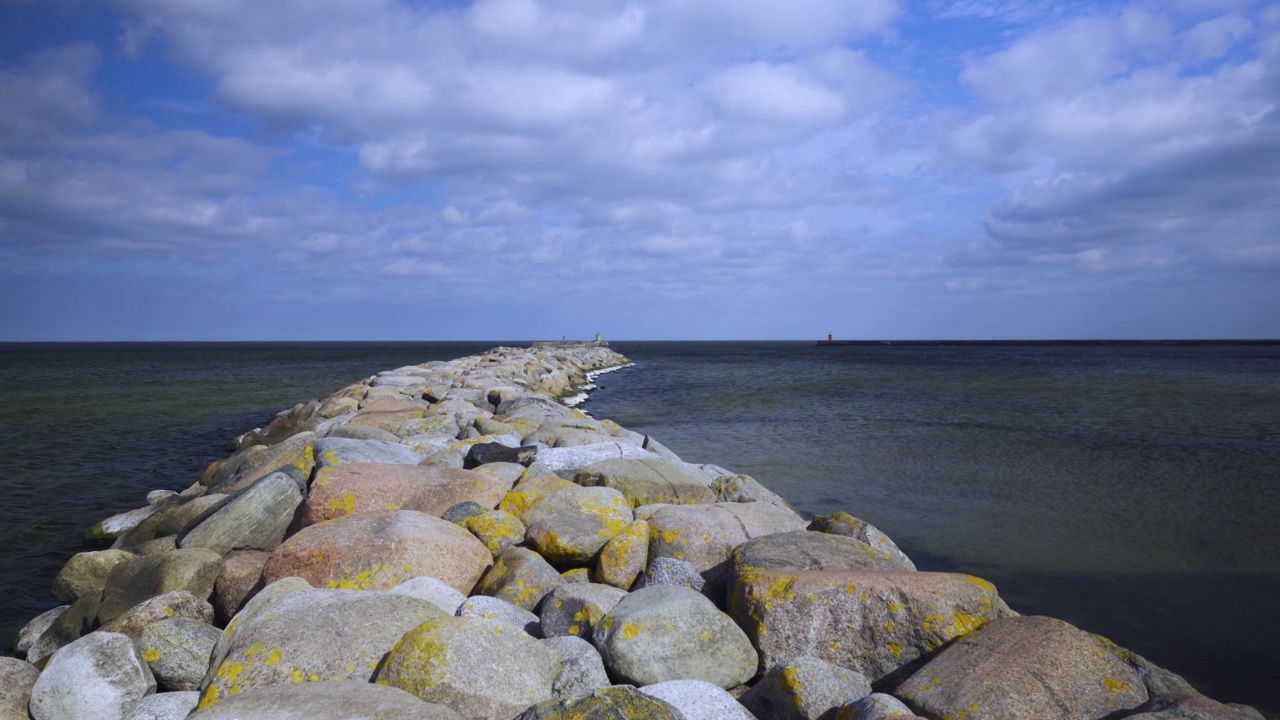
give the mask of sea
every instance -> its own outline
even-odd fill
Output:
[[[635,366],[600,376],[582,409],[657,439],[689,462],[712,463],[753,476],[808,515],[844,511],[871,522],[894,539],[922,570],[966,572],[993,581],[1008,604],[1023,614],[1052,615],[1108,638],[1187,678],[1216,700],[1252,704],[1273,719],[1280,714],[1280,344],[1155,345],[917,344],[819,346],[812,342],[615,342]],[[520,341],[408,343],[80,343],[0,344],[0,588],[0,630],[7,639],[33,616],[58,605],[48,592],[57,571],[73,553],[88,550],[83,531],[103,517],[143,505],[149,489],[183,489],[242,432],[265,425],[276,412],[384,369],[476,353],[497,345],[528,345]]]

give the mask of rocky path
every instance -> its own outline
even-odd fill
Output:
[[[875,720],[883,718],[1241,720],[1262,715],[1200,696],[1183,679],[1096,635],[1051,618],[1018,616],[980,577],[919,571],[883,532],[848,514],[806,519],[751,477],[682,460],[655,440],[570,407],[595,374],[628,364],[625,357],[595,344],[531,349],[497,348],[482,355],[390,370],[283,412],[269,425],[236,438],[233,451],[182,492],[154,491],[142,508],[101,521],[88,534],[111,547],[70,557],[52,592],[64,604],[32,620],[21,632],[18,658],[0,658],[0,720],[348,720],[601,718]]]

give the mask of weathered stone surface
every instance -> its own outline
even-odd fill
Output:
[[[412,695],[399,689],[357,681],[336,681],[268,686],[240,694],[190,716],[190,720],[462,720],[462,716],[443,706],[423,702]]]
[[[195,691],[176,691],[174,692],[164,692],[146,696],[138,700],[125,711],[122,720],[184,720],[196,708],[199,698],[199,693]]]
[[[1124,659],[1111,642],[1052,618],[1030,616],[995,620],[977,632],[961,638],[916,671],[892,692],[922,716],[956,716],[961,712],[991,720],[1034,718],[1041,720],[1097,720],[1118,711],[1136,708],[1148,700],[1148,692],[1139,673]]]
[[[394,433],[398,428],[408,421],[422,418],[426,415],[427,408],[423,403],[406,399],[400,400],[385,398],[377,398],[368,402],[348,421],[348,426],[371,426]]]
[[[327,437],[360,440],[373,440],[391,443],[399,442],[400,438],[395,434],[387,430],[370,425],[354,425],[344,424],[333,428],[327,433]]]
[[[319,413],[321,402],[315,398],[304,403],[299,403],[293,406],[290,410],[279,413],[267,427],[262,430],[262,437],[266,444],[275,444],[301,432],[314,429],[318,422],[323,419]]]
[[[906,569],[915,570],[915,565],[888,536],[869,523],[843,512],[836,512],[829,516],[817,516],[811,521],[808,530],[850,537],[865,543],[877,550],[885,553],[894,558]]]
[[[452,616],[456,614],[459,608],[467,599],[466,595],[451,587],[437,578],[426,576],[420,576],[406,581],[392,588],[388,592],[404,594],[430,602],[438,607],[446,614]]]
[[[305,477],[309,477],[314,466],[313,444],[317,438],[316,433],[308,431],[296,434],[283,441],[260,452],[253,453],[240,465],[237,472],[229,478],[211,487],[209,492],[230,494],[248,487],[264,477],[286,466],[292,466]]]
[[[177,545],[181,548],[207,548],[223,556],[233,550],[272,550],[282,542],[286,531],[292,522],[296,508],[302,503],[303,495],[298,483],[290,472],[274,472],[228,499],[207,517],[178,537]]]
[[[149,505],[144,507],[111,516],[96,523],[86,531],[85,538],[89,543],[108,543],[135,527],[156,512],[158,505]]]
[[[657,456],[630,443],[618,442],[608,442],[596,444],[561,448],[549,448],[540,450],[535,460],[529,467],[528,476],[533,476],[549,474],[571,480],[583,469],[596,463],[609,460],[638,459],[657,460]]]
[[[222,632],[211,625],[181,618],[156,622],[145,629],[138,641],[138,647],[156,679],[158,687],[162,690],[184,691],[197,689],[209,668],[210,655]]]
[[[702,595],[690,589],[676,586],[655,586],[638,590],[627,595],[596,625],[593,640],[612,675],[627,682],[642,685],[677,679],[699,679],[727,688],[742,684],[756,674],[757,654],[747,637],[737,625]]]
[[[568,583],[587,583],[592,582],[591,577],[591,568],[580,567],[578,568],[570,568],[561,572],[562,578]]]
[[[600,582],[624,589],[629,589],[648,563],[649,525],[646,520],[635,520],[627,525],[602,548],[595,566],[595,578]]]
[[[712,482],[711,486],[717,502],[764,502],[795,513],[795,509],[783,498],[762,485],[752,477],[742,474],[735,475],[717,475]]]
[[[472,501],[465,501],[454,505],[441,514],[442,519],[460,525],[467,519],[492,510]]]
[[[167,536],[160,538],[156,538],[131,548],[137,555],[142,556],[153,555],[170,552],[177,549],[176,536]]]
[[[349,589],[389,589],[410,578],[426,575],[438,578],[463,593],[468,593],[492,562],[490,552],[467,531],[442,519],[414,511],[400,511],[350,515],[303,528],[274,551],[264,567],[263,579],[266,584],[287,576],[302,577],[314,586]]]
[[[541,626],[543,634],[548,637],[559,636],[575,636],[587,641],[591,641],[594,627],[628,593],[610,585],[590,583],[569,583],[554,588],[545,598],[541,606]]]
[[[626,526],[627,522],[616,520],[607,520],[594,513],[576,510],[564,510],[548,516],[530,526],[526,535],[528,542],[539,552],[551,562],[566,566],[584,566],[593,565],[604,545]]]
[[[554,515],[567,511],[583,512],[597,516],[602,520],[620,529],[634,520],[632,509],[625,496],[615,489],[603,487],[585,487],[574,485],[547,492],[522,514],[522,521],[531,526]]]
[[[736,699],[725,690],[711,683],[697,680],[672,680],[644,686],[638,689],[641,693],[665,701],[677,709],[686,720],[756,720],[756,716],[749,711]]]
[[[649,563],[658,557],[669,557],[691,563],[707,582],[707,594],[715,599],[723,596],[732,551],[740,544],[759,536],[804,529],[804,520],[785,510],[763,503],[716,503],[690,506],[672,505],[659,508],[647,518],[650,526]]]
[[[735,549],[734,562],[740,571],[781,569],[808,570],[866,569],[914,571],[914,566],[904,565],[899,558],[853,538],[804,530],[790,532],[776,533],[754,539]]]
[[[89,593],[102,590],[105,586],[107,577],[112,567],[122,561],[133,558],[134,554],[121,550],[110,549],[106,550],[77,553],[72,556],[59,572],[53,584],[52,593],[55,598],[61,601],[70,603]]]
[[[56,622],[58,618],[70,609],[71,605],[62,605],[44,612],[34,618],[21,628],[16,639],[15,650],[20,656],[26,654],[36,643],[43,634]]]
[[[496,442],[486,442],[471,445],[464,457],[464,468],[470,469],[491,463],[514,463],[527,466],[533,462],[538,452],[538,447],[529,445],[512,447]]]
[[[789,657],[810,655],[862,673],[875,682],[904,666],[911,665],[955,638],[961,637],[997,617],[998,595],[990,583],[967,575],[902,571],[822,569],[813,570],[779,569],[757,570],[758,566],[743,563],[736,575],[729,597],[729,610],[758,648],[765,668]]]
[[[633,507],[656,503],[687,504],[715,502],[714,494],[703,476],[686,465],[654,458],[606,459],[584,467],[575,474],[574,481],[584,486],[600,486],[613,488],[621,492]]]
[[[475,588],[476,593],[500,598],[527,610],[533,610],[548,592],[565,582],[558,572],[536,552],[525,548],[511,547],[502,552]]]
[[[467,617],[494,620],[506,624],[535,638],[543,638],[540,617],[531,612],[498,598],[480,595],[466,599],[456,611],[456,617]]]
[[[327,468],[354,463],[376,463],[417,465],[424,457],[399,441],[399,439],[393,435],[385,440],[338,437],[323,438],[316,441],[314,450],[317,473]],[[365,426],[356,426],[366,433],[373,432],[381,433],[386,432]]]
[[[501,510],[491,510],[468,518],[460,524],[478,538],[489,550],[494,557],[498,556],[507,548],[520,544],[525,540],[527,528],[516,516]]]
[[[231,552],[224,557],[210,600],[215,610],[215,618],[225,623],[238,612],[256,587],[270,552],[248,550]]]
[[[214,621],[214,612],[210,603],[183,590],[178,590],[151,598],[130,609],[112,621],[101,626],[102,630],[124,634],[136,640],[141,637],[146,628],[155,623],[172,618],[180,618],[210,624]]]
[[[687,562],[668,557],[657,557],[649,564],[637,587],[644,587],[656,585],[676,585],[686,587],[701,592],[705,585],[705,579],[701,576],[693,565]]]
[[[211,550],[200,548],[188,548],[125,560],[115,565],[109,573],[98,612],[98,618],[105,625],[145,600],[177,590],[183,590],[201,599],[209,598],[222,563],[221,555]]]
[[[1263,714],[1248,706],[1228,705],[1213,700],[1197,693],[1185,693],[1155,695],[1138,708],[1135,714],[1126,716],[1126,720],[1264,720]]]
[[[442,611],[430,603],[404,594],[316,589],[284,593],[261,612],[237,618],[233,636],[229,627],[227,642],[220,642],[213,657],[213,667],[205,680],[200,708],[206,708],[239,693],[266,686],[336,680],[369,681],[382,658],[406,632],[431,619],[445,617]]]
[[[776,720],[816,720],[830,717],[836,708],[871,694],[871,685],[868,679],[860,673],[815,658],[802,656],[785,660],[769,668],[759,682],[741,697],[741,703],[756,716]]]
[[[502,623],[487,619],[442,617],[427,621],[407,632],[395,646],[377,676],[377,683],[403,689],[426,701],[450,707],[466,718],[512,718],[529,705],[551,699],[552,686],[561,671],[560,654],[519,631],[514,631]]]
[[[571,490],[580,487],[570,481],[554,475],[528,475],[515,485],[513,489],[507,493],[499,504],[498,509],[512,514],[524,522],[527,514],[535,509],[546,496],[561,490]]]
[[[910,709],[899,700],[891,695],[880,693],[873,693],[844,705],[837,709],[834,720],[888,720],[892,719],[909,720],[917,717]]]
[[[495,462],[475,467],[475,471],[491,476],[500,481],[509,492],[517,482],[523,475],[526,468],[516,463]]]
[[[139,531],[144,527],[151,531],[151,538],[162,537],[179,534],[189,524],[226,500],[227,494],[206,494],[183,502],[164,506],[138,527]]]
[[[28,707],[32,688],[40,673],[34,665],[16,658],[0,657],[0,720],[28,720]]]
[[[94,629],[102,593],[92,593],[82,597],[70,606],[66,606],[60,611],[56,609],[38,618],[43,624],[48,619],[46,627],[27,647],[26,658],[29,662],[38,666],[56,650],[76,640]],[[36,628],[30,627],[23,629],[23,639],[29,638]],[[31,625],[37,625],[34,620]]]
[[[552,689],[553,698],[557,700],[573,699],[589,695],[595,690],[609,686],[610,682],[600,654],[591,643],[577,637],[569,636],[558,636],[540,641],[543,645],[560,653],[562,669],[553,684]]]
[[[474,502],[489,510],[496,507],[506,492],[501,483],[487,475],[449,468],[370,463],[352,463],[326,468],[318,472],[304,506],[301,523],[306,526],[340,517],[363,513],[376,513],[397,510],[412,510],[438,517],[451,507],[463,502]]]
[[[155,690],[155,680],[132,640],[120,634],[107,632],[93,632],[56,651],[32,687],[29,708],[33,720],[119,720],[126,709],[139,699]]]
[[[678,710],[663,700],[643,694],[635,688],[623,686],[612,686],[593,691],[590,695],[571,700],[550,700],[530,707],[518,716],[516,720],[611,720],[615,718],[625,718],[629,720],[685,720]]]

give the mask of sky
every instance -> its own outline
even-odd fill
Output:
[[[1257,0],[803,0],[183,0],[0,0],[0,340],[426,340],[583,338],[708,339],[1280,338],[1280,3]]]

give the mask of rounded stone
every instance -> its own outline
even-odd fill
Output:
[[[644,694],[663,700],[679,710],[685,720],[757,720],[755,716],[725,690],[713,684],[698,680],[672,680],[644,686],[638,689]],[[772,716],[762,716],[768,720],[772,720]]]
[[[126,710],[122,720],[184,720],[196,708],[199,698],[199,693],[195,691],[177,691],[175,692],[164,692],[146,696],[137,701]]]
[[[469,592],[493,561],[489,550],[467,531],[442,519],[414,511],[400,511],[350,515],[310,526],[299,531],[273,552],[263,569],[263,581],[268,584],[286,576],[300,577],[317,587],[376,590],[389,589],[410,578],[426,575],[438,578],[464,594]]]
[[[474,618],[442,617],[427,621],[406,633],[391,651],[377,677],[378,684],[401,688],[426,701],[444,705],[469,718],[511,718],[533,704],[551,699],[552,686],[561,671],[560,655],[527,635],[498,621]]]
[[[155,679],[132,640],[125,635],[107,632],[93,632],[57,650],[32,687],[29,708],[33,720],[119,720],[127,708],[139,699],[155,690]]]
[[[626,718],[630,720],[685,720],[677,709],[660,699],[646,695],[632,687],[616,686],[597,690],[586,696],[571,700],[547,701],[530,707],[518,716],[516,720],[609,720],[615,718]]]
[[[816,720],[827,717],[838,707],[871,694],[871,685],[868,679],[859,673],[813,657],[797,657],[788,659],[769,668],[764,675],[740,700],[755,716],[780,720]]]
[[[158,622],[146,628],[138,642],[138,647],[156,679],[158,687],[164,690],[191,691],[198,688],[208,670],[211,653],[222,632],[211,625],[186,619],[174,619]]]
[[[748,638],[730,617],[719,611],[706,597],[695,591],[680,586],[655,586],[641,589],[627,595],[598,623],[594,631],[593,642],[603,657],[612,675],[629,683],[644,685],[678,679],[704,680],[725,688],[742,685],[757,672],[758,657]]]
[[[191,715],[187,720],[351,720],[463,720],[462,716],[447,707],[423,702],[410,694],[395,688],[349,680],[277,685],[245,692]]]
[[[541,627],[545,637],[572,636],[588,641],[592,639],[594,626],[628,594],[624,591],[609,585],[590,583],[571,583],[555,587],[541,603]]]

